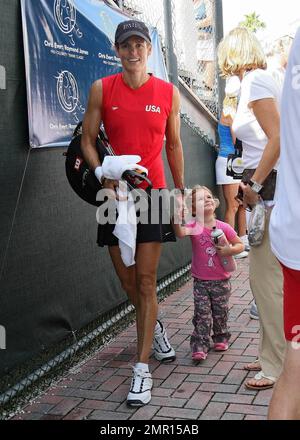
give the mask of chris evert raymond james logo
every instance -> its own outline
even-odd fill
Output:
[[[0,325],[0,350],[5,350],[6,348],[6,330],[4,326]]]
[[[80,102],[79,97],[79,90],[78,85],[76,79],[72,73],[66,70],[60,72],[56,78],[57,80],[56,88],[58,100],[63,110],[68,113],[72,113],[74,119],[78,124],[79,120],[77,114],[78,110],[82,115],[85,111],[85,109]]]
[[[75,43],[73,37],[75,33],[78,38],[82,38],[83,34],[79,29],[76,22],[76,9],[73,0],[54,0],[54,15],[55,21],[60,30],[70,38],[71,45],[75,47]]]

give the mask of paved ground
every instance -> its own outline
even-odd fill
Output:
[[[230,326],[232,334],[230,349],[225,353],[210,352],[206,360],[196,364],[190,359],[189,338],[192,328],[193,302],[191,281],[161,303],[161,317],[168,330],[168,336],[177,353],[177,361],[168,365],[161,365],[155,359],[151,359],[151,369],[154,381],[154,387],[150,404],[137,410],[126,407],[126,397],[131,377],[131,366],[135,361],[135,325],[131,326],[107,346],[98,352],[87,361],[68,372],[66,376],[15,415],[13,419],[63,419],[134,420],[140,419],[147,420],[203,419],[252,420],[266,419],[267,407],[273,390],[256,392],[246,390],[243,384],[246,377],[255,375],[243,370],[244,364],[256,360],[258,337],[258,322],[250,319],[248,313],[252,297],[249,286],[248,275],[248,259],[238,262],[239,268],[232,281],[232,290],[230,316]]]

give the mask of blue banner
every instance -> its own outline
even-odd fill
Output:
[[[121,71],[121,63],[114,50],[114,36],[117,25],[121,22],[129,18],[118,10],[107,5],[105,1],[93,0],[21,0],[27,91],[30,148],[62,146],[68,145],[74,129],[79,121],[83,119],[87,103],[89,88],[95,80]],[[163,79],[168,80],[157,30],[150,27],[153,48],[149,62],[148,71]]]

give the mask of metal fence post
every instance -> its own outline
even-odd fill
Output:
[[[223,37],[224,33],[223,26],[223,7],[222,0],[215,0],[215,38],[216,50],[217,48],[219,43]],[[218,81],[218,89],[219,91],[218,96],[219,106],[219,110],[221,113],[224,98],[225,94],[225,81],[221,78],[219,74],[217,75]],[[217,68],[218,70],[218,65]]]
[[[6,70],[4,66],[0,65],[0,88],[1,90],[5,90],[6,88]]]
[[[172,12],[172,0],[164,0],[164,10],[165,32],[166,58],[167,62],[167,67],[169,75],[170,80],[174,85],[178,87],[179,83],[178,78],[178,67],[177,58],[174,51],[173,29]]]

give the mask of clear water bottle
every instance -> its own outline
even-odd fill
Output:
[[[214,227],[211,233],[211,238],[213,242],[216,246],[222,246],[229,245],[228,241],[223,231],[223,230]],[[222,256],[218,255],[222,266],[226,271],[227,272],[234,272],[237,268],[236,262],[234,258],[231,256]],[[218,254],[218,249],[217,252]]]

